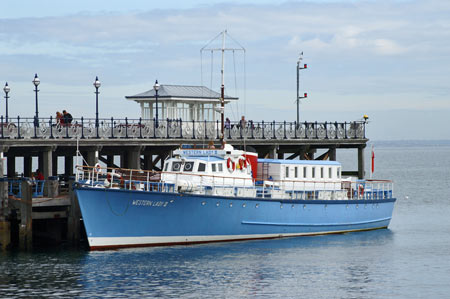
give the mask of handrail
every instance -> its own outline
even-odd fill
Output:
[[[157,122],[153,119],[129,118],[101,118],[98,123],[100,127],[96,127],[96,118],[74,118],[70,124],[63,124],[53,117],[41,118],[36,122],[34,117],[21,117],[8,118],[8,123],[0,121],[1,133],[1,138],[33,139],[56,139],[60,138],[71,139],[113,139],[117,138],[138,139],[181,139],[220,140],[218,132],[220,124],[216,121],[184,121],[180,119],[162,119]],[[365,139],[365,121],[339,122],[313,122],[261,121],[252,121],[248,120],[243,127],[239,121],[230,123],[225,129],[225,139],[230,140],[253,139],[299,140],[306,139]]]
[[[111,177],[109,188],[113,187],[114,175],[120,176],[120,184],[118,187],[132,190],[138,184],[144,184],[145,190],[149,191],[151,184],[158,184],[156,189],[165,192],[167,185],[179,185],[181,179],[180,176],[191,176],[199,178],[200,182],[191,180],[190,182],[194,182],[190,188],[191,189],[199,190],[208,186],[216,188],[223,188],[227,187],[240,188],[252,188],[257,191],[260,190],[264,199],[266,191],[274,192],[277,190],[287,193],[293,198],[296,193],[300,192],[307,193],[313,200],[330,193],[332,197],[336,196],[337,192],[345,192],[345,195],[341,194],[340,196],[350,199],[380,199],[393,198],[393,181],[389,180],[376,180],[378,179],[351,181],[341,179],[336,180],[263,180],[262,184],[258,184],[250,177],[243,177],[223,176],[211,174],[203,174],[180,172],[169,172],[103,167],[98,168],[93,166],[82,166],[76,165],[77,172],[76,177],[78,182],[86,181],[83,183],[92,186],[99,186],[100,177],[105,178],[109,173]],[[172,183],[166,182],[162,182],[161,178],[163,174],[170,174],[175,176]],[[221,179],[223,184],[218,184]],[[85,180],[85,173],[88,175]],[[195,182],[195,189],[193,186]]]

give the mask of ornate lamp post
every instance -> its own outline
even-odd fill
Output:
[[[35,134],[35,138],[37,138],[36,132],[36,128],[39,127],[38,109],[38,94],[39,90],[38,89],[38,85],[40,84],[40,80],[38,77],[37,73],[36,73],[34,78],[32,82],[35,86],[35,91],[36,97],[35,101],[36,109],[34,122]]]
[[[9,98],[8,94],[10,91],[10,86],[9,88],[7,81],[6,83],[3,90],[4,90],[5,94],[6,104],[6,111],[5,109],[6,116],[5,114],[6,118],[5,120],[7,124],[8,122],[8,98]]]
[[[158,121],[158,92],[160,85],[158,84],[158,80],[156,80],[154,86],[155,93],[156,107],[156,128],[160,127],[159,126]]]
[[[99,125],[98,108],[98,96],[99,92],[98,90],[101,85],[101,83],[98,79],[98,76],[96,76],[96,78],[93,84],[93,85],[96,89],[95,93],[96,95],[96,119],[95,123],[96,129],[97,138],[99,138]]]

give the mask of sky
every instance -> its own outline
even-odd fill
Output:
[[[120,117],[139,118],[140,110],[138,104],[125,100],[125,96],[137,94],[151,89],[156,79],[162,84],[201,85],[220,91],[220,57],[218,53],[200,52],[201,48],[225,29],[232,38],[227,40],[227,46],[233,48],[245,47],[245,51],[227,52],[225,58],[225,78],[226,94],[240,97],[239,104],[227,107],[226,114],[236,121],[242,115],[255,121],[296,121],[296,65],[301,51],[308,68],[300,73],[300,93],[308,92],[308,97],[300,102],[300,121],[359,121],[365,113],[370,117],[366,135],[373,140],[450,140],[450,2],[443,0],[417,1],[410,0],[352,1],[339,0],[279,1],[201,1],[106,1],[7,0],[0,11],[0,87],[7,81],[10,87],[9,116],[33,117],[35,109],[33,77],[36,72],[41,80],[39,87],[39,115],[45,117],[54,116],[56,111],[67,110],[75,117],[95,117],[95,90],[92,85],[97,75],[101,83],[99,101],[100,118]],[[0,92],[0,115],[5,113],[4,94]]]

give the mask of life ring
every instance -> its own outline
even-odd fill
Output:
[[[358,188],[358,192],[360,197],[364,197],[364,189],[363,185],[359,185]]]
[[[114,178],[116,176],[119,181],[119,185],[122,189],[125,185],[125,183],[123,178],[122,175],[119,174],[114,172],[109,172],[106,177],[106,181],[108,181],[108,183],[104,185],[110,185],[108,186],[112,187]]]
[[[245,171],[243,170],[247,167],[247,163],[245,159],[246,158],[241,157],[239,160],[239,166],[240,170]]]
[[[229,172],[233,172],[235,169],[235,164],[236,163],[232,162],[231,158],[228,158],[227,161],[227,167],[229,171]]]

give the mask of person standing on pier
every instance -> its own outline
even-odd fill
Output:
[[[63,110],[63,118],[64,124],[71,124],[71,123],[73,119],[72,115],[65,110]]]

